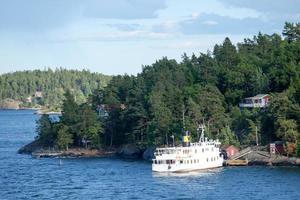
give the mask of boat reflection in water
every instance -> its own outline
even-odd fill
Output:
[[[156,178],[171,177],[207,177],[219,174],[223,172],[224,170],[224,168],[222,166],[221,168],[205,169],[197,170],[193,171],[189,171],[180,173],[174,173],[170,172],[168,173],[162,172],[164,173],[156,172],[152,172],[152,176]]]

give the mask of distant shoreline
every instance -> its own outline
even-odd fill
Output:
[[[59,111],[44,110],[39,108],[0,108],[0,111],[22,111],[26,110],[35,111],[34,115],[35,114],[42,115],[44,114],[51,115],[61,115],[61,112]]]

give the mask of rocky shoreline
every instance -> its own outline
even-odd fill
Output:
[[[70,158],[91,157],[111,157],[115,155],[116,155],[116,150],[112,148],[110,149],[95,149],[75,148],[70,148],[67,150],[59,150],[52,148],[43,148],[40,144],[38,140],[36,140],[19,149],[18,152],[20,154],[28,154],[35,158]]]
[[[99,149],[72,148],[64,151],[58,150],[51,148],[43,148],[40,144],[38,140],[36,140],[19,149],[18,152],[20,154],[27,154],[31,155],[36,158],[69,158],[92,157],[117,157],[125,159],[143,159],[151,162],[154,156],[154,152],[155,148],[153,147],[149,147],[145,149],[139,149],[135,144],[130,144],[124,145],[118,148],[108,148],[99,150]]]
[[[155,147],[140,148],[133,144],[127,144],[122,146],[118,148],[110,148],[98,150],[98,149],[72,148],[66,151],[62,151],[51,149],[43,149],[37,140],[26,145],[19,150],[18,153],[23,154],[29,154],[36,158],[57,157],[62,158],[69,158],[92,157],[116,157],[124,159],[130,159],[150,161],[154,158]],[[248,161],[249,166],[257,165],[272,166],[300,166],[300,158],[281,156],[283,155],[273,155],[269,154],[269,152],[261,150],[253,149],[250,153],[240,158]]]
[[[248,160],[248,165],[256,165],[275,166],[300,166],[300,158],[283,156],[284,155],[272,155],[268,152],[267,151],[253,150],[252,152],[247,155],[246,154],[243,158]]]

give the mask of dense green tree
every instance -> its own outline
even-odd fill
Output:
[[[225,145],[255,145],[258,138],[260,144],[266,144],[271,141],[282,140],[295,143],[299,139],[300,125],[300,58],[299,23],[286,23],[283,33],[284,39],[278,34],[269,35],[261,33],[255,36],[235,45],[227,37],[221,45],[216,44],[212,52],[189,55],[183,54],[181,63],[164,57],[151,65],[143,66],[142,72],[135,76],[123,75],[114,76],[104,89],[102,80],[98,75],[85,71],[81,72],[61,70],[56,71],[48,70],[45,74],[51,74],[50,79],[44,78],[35,78],[46,72],[36,71],[28,72],[29,79],[21,73],[0,76],[0,98],[25,98],[36,91],[44,91],[46,96],[40,103],[55,105],[63,110],[61,124],[65,127],[61,133],[62,137],[68,132],[75,141],[68,145],[82,146],[82,140],[93,140],[93,146],[100,147],[96,143],[97,138],[102,145],[117,146],[128,143],[134,143],[140,145],[163,145],[169,143],[174,134],[176,143],[180,143],[182,132],[188,130],[192,132],[192,141],[196,141],[200,138],[197,129],[200,124],[204,124],[207,130],[206,135],[211,138],[220,138]],[[240,109],[239,104],[243,98],[266,93],[272,96],[270,106],[265,108],[245,109]],[[53,127],[54,133],[60,132],[57,123]],[[21,82],[28,86],[20,88]],[[96,109],[99,114],[98,119],[95,112]],[[45,123],[46,131],[49,124]],[[60,148],[67,148],[64,144]],[[65,96],[63,94],[69,88]]]
[[[54,110],[60,110],[62,105],[63,95],[67,89],[72,90],[72,93],[75,95],[77,103],[81,103],[86,102],[87,97],[92,94],[93,91],[99,88],[103,88],[110,81],[111,77],[96,73],[92,73],[85,70],[81,71],[61,69],[51,70],[52,69],[44,70],[40,70],[17,72],[4,74],[0,75],[0,102],[8,98],[23,102],[23,106],[38,106],[35,104],[41,104],[44,106]],[[36,91],[43,93],[42,94],[42,98],[36,98],[35,95]],[[30,105],[26,103],[28,97],[32,97],[32,103]]]
[[[37,122],[37,134],[38,134],[37,138],[39,141],[43,146],[47,146],[49,147],[53,146],[56,138],[56,136],[53,130],[53,126],[50,117],[49,119],[49,115],[42,115],[40,119]]]
[[[295,143],[297,142],[297,137],[298,139],[300,135],[298,131],[297,130],[297,123],[295,120],[287,119],[279,119],[277,122],[277,129],[276,133],[277,137],[281,138],[285,141]]]
[[[289,42],[292,42],[300,39],[300,23],[294,23],[286,22],[284,26],[283,34]]]
[[[61,125],[61,126],[58,131],[57,142],[58,147],[63,150],[68,150],[69,146],[74,143],[73,142],[72,134],[70,133],[70,129],[65,125]]]
[[[79,119],[78,112],[79,107],[77,103],[75,102],[74,95],[72,95],[70,90],[67,90],[64,96],[63,104],[62,109],[62,114],[61,119],[64,124],[71,126],[77,123]]]
[[[103,130],[101,124],[101,122],[99,121],[96,113],[94,109],[93,111],[91,107],[89,104],[83,104],[79,109],[79,113],[80,113],[78,122],[76,125],[76,131],[80,137],[82,141],[85,141],[85,146],[87,149],[87,141],[91,141],[92,146],[100,148],[101,146],[101,142]]]
[[[236,135],[234,133],[230,128],[229,126],[228,126],[224,128],[223,127],[219,136],[220,142],[221,140],[222,145],[226,146],[230,145],[234,145],[238,147],[239,147],[240,144],[238,139]]]

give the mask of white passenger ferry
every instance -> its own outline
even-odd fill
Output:
[[[201,135],[199,142],[194,143],[190,143],[190,137],[189,132],[186,132],[183,138],[182,146],[176,147],[157,148],[154,154],[156,159],[153,159],[152,170],[156,172],[184,172],[205,169],[221,167],[223,164],[224,159],[220,151],[220,147],[221,143],[217,140],[210,140],[204,137],[204,126],[201,126],[198,128],[202,130]]]

